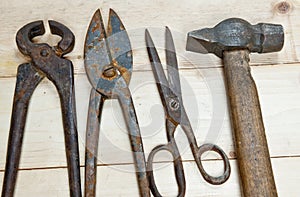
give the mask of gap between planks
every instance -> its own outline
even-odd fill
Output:
[[[25,171],[38,170],[42,170],[61,169],[65,169],[68,167],[65,165],[61,166],[43,167],[25,168],[19,168],[18,171]],[[99,167],[110,166],[117,166],[128,165],[132,165],[135,163],[122,163],[104,164],[99,164],[99,163],[95,166]],[[288,158],[293,159],[291,158],[300,159],[300,155],[294,155],[292,156],[274,156],[269,158],[274,159],[284,159]],[[153,164],[165,164],[172,163],[172,161],[154,161]],[[202,162],[219,161],[223,161],[220,159],[215,158],[217,159],[203,159]],[[182,160],[182,163],[188,163],[195,162],[195,160],[187,159],[186,160]],[[236,161],[236,158],[228,158],[230,162],[231,161]],[[86,166],[84,165],[80,165],[80,168],[84,168]],[[5,171],[4,169],[0,169],[0,173]]]
[[[295,66],[300,64],[300,62],[288,62],[280,64],[275,64],[277,63],[271,64],[251,64],[251,61],[250,63],[250,67],[260,67],[277,66],[282,66],[287,65],[291,66],[295,65]],[[223,65],[219,65],[214,67],[207,66],[203,66],[195,68],[196,67],[179,67],[180,72],[181,71],[190,70],[202,70],[215,69],[219,69],[224,67]],[[134,70],[133,68],[133,73],[136,73],[149,72],[153,70],[150,68],[148,69],[140,69]],[[17,70],[16,73],[13,75],[0,75],[0,79],[4,79],[15,78],[17,73]],[[74,72],[74,76],[77,76],[86,75],[86,73],[81,71],[77,72]],[[166,70],[165,67],[164,70]],[[68,57],[67,59],[69,59]]]

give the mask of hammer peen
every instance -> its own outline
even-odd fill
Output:
[[[223,59],[225,77],[227,92],[230,104],[230,112],[234,133],[233,135],[242,187],[243,196],[248,197],[276,197],[277,193],[274,179],[262,117],[258,95],[255,83],[251,75],[249,63],[249,53],[254,52],[263,53],[281,51],[284,41],[284,31],[281,25],[262,23],[255,25],[250,25],[247,21],[237,18],[230,18],[219,23],[213,28],[208,28],[189,32],[188,36],[186,50],[201,53],[213,53]]]

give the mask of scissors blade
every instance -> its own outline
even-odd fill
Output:
[[[170,89],[175,93],[178,98],[182,101],[181,94],[181,90],[180,79],[178,69],[178,64],[176,54],[176,52],[173,39],[170,29],[167,27],[166,26],[165,37],[166,42],[165,49],[166,57],[167,69],[169,85]]]
[[[161,62],[156,49],[154,45],[153,41],[148,30],[146,28],[145,33],[145,38],[148,54],[151,64],[152,69],[156,83],[157,87],[158,88],[162,103],[163,104],[165,109],[169,108],[168,107],[167,102],[167,98],[169,94],[169,85],[166,77],[164,73],[163,66],[162,68]]]
[[[106,41],[106,34],[104,26],[102,17],[99,8],[94,14],[89,25],[85,41],[84,50],[84,62],[87,75],[89,80],[93,87],[93,88],[97,89],[98,80],[102,76],[103,70],[105,67],[111,63],[111,58]]]
[[[112,60],[114,64],[112,65],[116,66],[119,71],[126,82],[128,84],[130,80],[132,71],[133,59],[132,54],[132,50],[128,34],[121,20],[114,10],[110,9],[109,16],[108,26],[107,31],[107,42]]]

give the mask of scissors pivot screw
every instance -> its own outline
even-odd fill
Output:
[[[171,99],[169,103],[169,104],[171,108],[171,109],[176,110],[178,109],[180,105],[179,102],[174,99]]]

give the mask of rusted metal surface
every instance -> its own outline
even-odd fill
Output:
[[[168,77],[168,81],[165,75],[157,52],[148,30],[145,31],[145,36],[148,54],[157,86],[165,112],[166,124],[166,130],[168,143],[163,145],[158,145],[150,152],[147,163],[147,175],[149,180],[150,188],[154,196],[162,196],[159,192],[155,183],[153,172],[153,157],[159,152],[164,150],[169,152],[173,156],[173,160],[176,179],[178,187],[178,196],[185,196],[186,185],[185,180],[184,171],[180,155],[174,136],[177,126],[181,126],[189,142],[192,153],[199,170],[204,179],[208,182],[215,185],[221,184],[228,180],[230,173],[230,166],[228,158],[223,150],[216,145],[208,143],[209,144],[204,144],[198,147],[197,142],[183,104],[181,92],[180,81],[178,70],[178,65],[176,55],[175,48],[170,30],[166,28],[166,54]],[[221,176],[215,177],[208,174],[203,168],[201,160],[201,155],[208,151],[214,151],[220,155],[224,164],[224,171]]]
[[[59,95],[61,104],[65,142],[69,180],[70,196],[75,197],[81,197],[81,191],[79,160],[78,139],[76,117],[74,87],[73,66],[71,61],[64,58],[63,55],[69,53],[73,49],[75,39],[73,33],[65,26],[55,21],[49,21],[50,30],[54,34],[63,37],[56,47],[51,47],[47,44],[43,43],[33,43],[32,39],[37,36],[43,35],[45,31],[42,21],[36,21],[26,25],[19,30],[16,36],[17,45],[21,53],[31,58],[31,63],[22,64],[18,67],[17,80],[15,90],[8,145],[4,179],[3,182],[2,197],[13,197],[17,176],[17,172],[19,164],[23,137],[27,114],[27,111],[31,96],[35,89],[45,76],[54,83]]]
[[[283,27],[280,25],[261,23],[256,25],[252,25],[242,19],[232,18],[223,21],[213,28],[209,28],[193,31],[188,33],[187,50],[203,53],[213,53],[223,58],[227,92],[229,98],[231,118],[233,128],[234,138],[243,196],[247,197],[258,196],[263,196],[276,197],[277,193],[268,148],[256,85],[251,74],[249,63],[249,52],[265,53],[278,51],[282,49],[284,41],[284,34]]]
[[[246,49],[252,52],[264,53],[280,51],[282,49],[284,42],[284,33],[282,25],[271,24],[265,23],[260,23],[256,25],[252,25],[246,21],[242,19],[238,18],[231,18],[223,21],[218,24],[212,28],[208,28],[192,31],[188,33],[187,50],[200,53],[213,53],[219,57],[223,57],[223,51]]]
[[[118,99],[121,106],[127,127],[135,164],[140,196],[149,197],[150,193],[146,172],[146,164],[141,135],[137,119],[128,84],[130,80],[132,71],[132,51],[128,35],[122,22],[114,11],[110,9],[107,31],[105,29],[100,11],[101,10],[97,10],[91,20],[86,36],[84,56],[86,73],[92,86],[87,123],[85,165],[85,197],[96,197],[97,154],[98,148],[99,130],[100,126],[102,107],[106,99]]]

